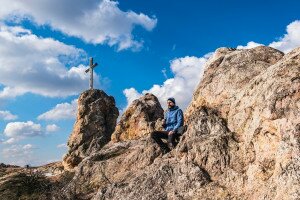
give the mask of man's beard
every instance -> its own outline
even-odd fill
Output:
[[[168,108],[172,108],[176,106],[175,105],[171,106],[172,105],[168,105]]]

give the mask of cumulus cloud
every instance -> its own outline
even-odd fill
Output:
[[[47,125],[46,127],[46,131],[50,133],[51,132],[57,132],[60,128],[60,127],[54,124],[50,124],[52,125]]]
[[[125,89],[123,92],[124,95],[126,96],[128,104],[127,106],[129,106],[129,104],[130,104],[136,99],[140,98],[142,95],[143,94],[141,94],[134,88],[127,88],[129,89]]]
[[[48,25],[53,29],[58,30],[70,36],[74,36],[80,38],[89,43],[98,44],[107,44],[111,46],[117,45],[118,50],[129,49],[127,48],[139,49],[142,45],[142,41],[138,41],[133,37],[132,32],[135,26],[140,26],[150,32],[157,24],[157,19],[154,17],[150,17],[142,13],[136,13],[132,11],[123,11],[119,9],[118,2],[110,0],[91,0],[87,1],[77,0],[66,0],[62,1],[56,0],[47,0],[43,1],[37,0],[29,0],[25,1],[21,0],[15,0],[13,3],[9,0],[1,0],[0,19],[6,20],[21,21],[24,19],[28,19],[33,21],[39,25]]]
[[[33,149],[33,145],[29,144],[27,144],[22,147],[22,148],[26,150]]]
[[[28,122],[11,122],[7,124],[5,129],[4,130],[3,134],[8,137],[13,138],[17,138],[32,137],[44,135],[43,134],[42,128],[40,124],[36,124],[31,121],[26,121]]]
[[[28,91],[22,88],[16,87],[11,88],[13,87],[6,87],[1,91],[0,92],[0,99],[11,99],[24,94]],[[0,67],[1,69],[1,65]]]
[[[83,65],[75,66],[68,68],[65,66],[70,63],[65,63],[63,60],[81,61],[85,55],[84,51],[50,38],[41,38],[31,33],[30,30],[24,29],[20,27],[10,27],[0,24],[0,80],[0,84],[4,85],[4,89],[0,93],[0,99],[13,98],[28,92],[45,96],[54,97],[63,97],[72,95],[76,95],[88,87],[89,75],[84,71],[87,67]],[[100,85],[99,80],[99,76],[95,73],[95,85]]]
[[[12,145],[11,147],[3,149],[2,153],[4,157],[11,157],[15,158],[17,157],[21,157],[25,155],[27,155],[32,152],[30,150],[34,149],[32,148],[34,147],[30,144],[25,144],[27,145]]]
[[[17,142],[18,141],[20,140],[15,138],[14,138],[10,138],[6,140],[2,140],[4,141],[1,143],[6,144],[13,144]]]
[[[10,111],[0,111],[0,119],[7,120],[14,120],[18,118],[18,116],[17,115],[13,115]]]
[[[296,20],[288,25],[286,29],[287,33],[277,41],[272,42],[269,46],[280,50],[286,53],[287,53],[294,49],[295,48],[300,46],[300,21],[298,20]]]
[[[288,25],[286,29],[286,31],[287,33],[282,36],[279,40],[271,42],[268,46],[272,47],[281,51],[285,53],[287,53],[296,48],[300,46],[300,21],[298,20],[296,20]],[[264,45],[253,41],[249,41],[246,46],[240,45],[236,47],[239,49],[248,49],[253,48],[257,46]]]
[[[134,100],[138,98],[143,94],[147,93],[151,93],[157,96],[163,107],[166,108],[165,102],[168,97],[174,97],[178,105],[183,109],[185,109],[191,101],[193,92],[196,86],[199,82],[202,76],[204,68],[204,65],[208,58],[211,54],[210,53],[202,57],[198,58],[193,56],[188,56],[181,58],[175,59],[170,62],[170,68],[174,75],[174,77],[166,80],[162,85],[153,85],[153,87],[147,90],[145,90],[140,93],[134,88],[125,89],[123,92],[127,99],[128,105]]]
[[[76,117],[77,107],[77,99],[75,99],[70,103],[64,103],[58,104],[52,109],[38,116],[38,119],[41,120],[56,120],[69,119],[73,119]]]
[[[31,121],[26,121],[28,122],[11,122],[7,124],[3,132],[3,135],[8,138],[1,143],[6,144],[14,144],[21,140],[23,140],[30,137],[34,137],[45,136],[48,134],[59,130],[58,126],[54,124],[43,127],[39,124],[37,124]]]
[[[249,42],[248,42],[246,46],[242,46],[242,45],[237,46],[237,49],[250,49],[258,46],[262,46],[263,44],[256,43],[256,42],[251,41]]]
[[[2,155],[10,165],[11,164],[22,166],[32,163],[34,161],[33,150],[35,148],[34,146],[30,144],[25,144],[27,145],[13,145],[7,148],[4,148],[1,152]]]

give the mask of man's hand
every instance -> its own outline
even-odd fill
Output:
[[[170,135],[174,134],[174,131],[169,131],[168,135]]]

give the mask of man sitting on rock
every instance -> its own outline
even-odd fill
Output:
[[[178,138],[181,133],[178,132],[178,130],[182,130],[182,129],[184,122],[184,118],[182,110],[177,106],[174,98],[168,98],[167,102],[168,108],[166,112],[165,113],[163,124],[165,131],[155,131],[151,133],[151,138],[153,138],[155,142],[159,145],[163,153],[164,154],[168,152],[175,147],[176,143],[175,144],[175,139]],[[161,139],[166,139],[168,140],[168,144],[164,143]]]

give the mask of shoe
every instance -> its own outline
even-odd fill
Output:
[[[169,148],[162,148],[161,150],[163,155],[166,154],[171,151]]]
[[[173,150],[175,147],[172,143],[168,143],[168,146],[170,150]]]

